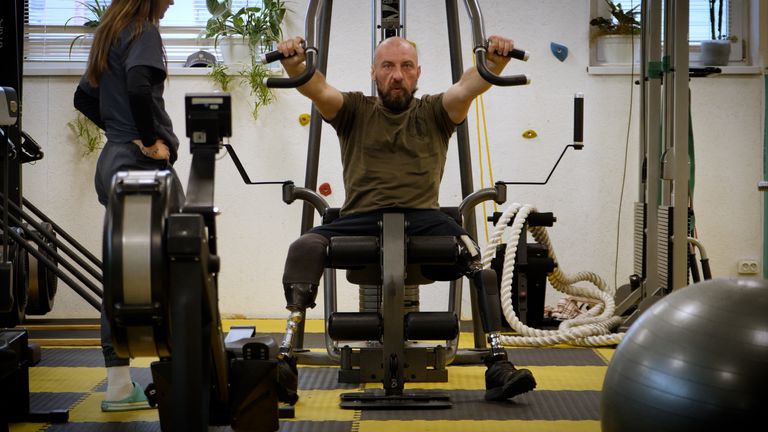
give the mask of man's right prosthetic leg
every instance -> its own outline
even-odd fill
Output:
[[[290,246],[286,261],[283,279],[284,292],[288,309],[290,313],[287,321],[285,334],[279,349],[279,378],[280,386],[279,397],[280,401],[295,404],[298,399],[297,391],[298,385],[298,372],[293,352],[294,340],[302,322],[304,321],[307,308],[314,308],[318,290],[319,280],[324,268],[327,255],[328,240],[324,236],[309,233],[302,236]],[[295,282],[308,280],[313,282]]]
[[[318,286],[310,284],[295,284],[284,284],[285,296],[288,304],[287,308],[290,312],[286,327],[286,331],[278,352],[278,370],[279,378],[278,397],[280,401],[294,405],[298,400],[298,372],[296,360],[292,353],[294,338],[305,316],[307,307],[314,307]]]
[[[491,401],[498,401],[507,399],[532,390],[536,387],[536,382],[531,372],[527,369],[516,369],[508,359],[506,352],[501,343],[502,318],[499,288],[495,271],[488,269],[483,269],[480,255],[477,246],[473,240],[467,236],[460,236],[459,241],[459,248],[460,254],[467,264],[464,273],[473,280],[476,289],[480,316],[483,329],[490,347],[490,354],[483,360],[488,368],[485,375],[486,383],[485,399]]]
[[[292,356],[293,344],[294,338],[301,323],[303,322],[307,308],[314,308],[318,289],[318,284],[294,283],[284,283],[284,291],[287,304],[287,308],[290,312],[287,322],[285,334],[279,350],[280,357],[288,356]]]

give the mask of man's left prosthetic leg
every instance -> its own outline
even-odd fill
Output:
[[[468,236],[464,235],[459,238],[459,246],[460,254],[466,265],[464,273],[474,281],[477,292],[479,311],[484,333],[490,346],[490,353],[484,360],[488,368],[485,375],[486,383],[485,399],[491,401],[504,400],[535,389],[536,382],[531,372],[527,369],[516,369],[508,359],[507,354],[501,343],[502,318],[499,288],[495,271],[482,268],[481,257],[476,243]]]

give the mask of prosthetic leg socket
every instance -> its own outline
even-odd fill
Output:
[[[291,311],[304,311],[308,308],[314,308],[318,290],[318,285],[302,283],[292,283],[288,284],[284,284],[284,292],[287,304],[287,309]]]

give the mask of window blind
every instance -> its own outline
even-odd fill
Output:
[[[25,61],[34,62],[82,62],[87,61],[93,30],[85,26],[86,22],[95,18],[86,5],[95,5],[97,0],[26,0],[24,53]],[[160,24],[161,33],[163,38],[169,62],[183,63],[190,54],[202,49],[214,53],[213,40],[200,37],[210,16],[206,6],[206,0],[174,0]],[[233,0],[234,11],[245,5],[260,6],[261,0]],[[106,6],[110,1],[98,0],[99,5]]]

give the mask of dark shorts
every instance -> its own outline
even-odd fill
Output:
[[[381,229],[378,225],[384,212],[400,212],[404,213],[406,224],[405,234],[415,236],[425,235],[442,236],[455,236],[468,235],[467,231],[457,223],[455,219],[443,212],[438,210],[406,209],[387,209],[342,216],[328,224],[318,226],[309,231],[329,238],[336,236],[379,236]]]

